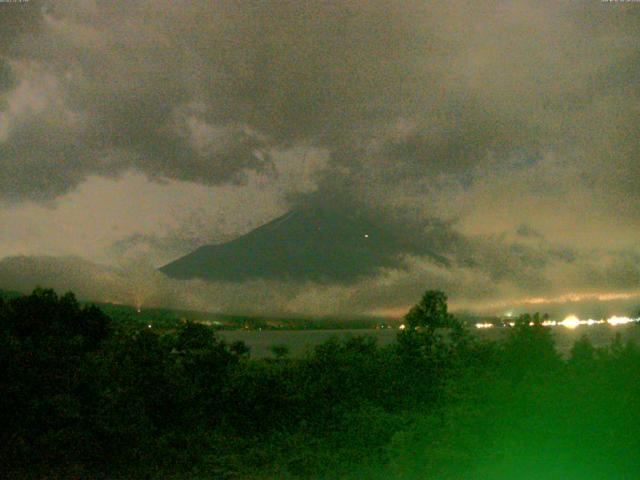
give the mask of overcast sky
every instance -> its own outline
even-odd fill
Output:
[[[420,249],[397,250],[397,266],[347,286],[258,283],[219,286],[216,300],[189,299],[201,308],[242,309],[241,292],[250,291],[264,300],[255,308],[311,312],[401,312],[426,288],[444,288],[457,308],[500,311],[528,300],[544,310],[545,302],[570,303],[569,308],[590,308],[601,300],[640,303],[640,3],[560,0],[427,2],[423,1],[162,1],[31,0],[26,3],[0,3],[0,258],[23,255],[41,265],[64,261],[89,262],[116,268],[135,263],[151,270],[204,244],[229,240],[292,209],[319,204],[346,211],[364,210],[380,219],[381,228],[405,228],[411,245],[427,242],[449,260],[446,266],[420,254]],[[7,260],[0,275],[5,287],[25,271]],[[50,267],[34,267],[34,276]]]

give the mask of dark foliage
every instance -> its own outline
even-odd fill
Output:
[[[333,338],[300,358],[291,358],[285,349],[273,348],[274,358],[253,361],[245,344],[225,345],[209,327],[188,322],[160,335],[153,328],[121,329],[95,307],[81,307],[70,293],[59,298],[53,291],[38,289],[29,296],[0,301],[0,457],[4,475],[13,478],[385,478],[411,479],[416,478],[632,478],[640,469],[640,441],[635,434],[640,428],[640,351],[632,344],[623,344],[619,338],[606,348],[595,348],[586,338],[576,342],[567,361],[557,355],[551,334],[539,315],[521,317],[502,343],[476,342],[447,310],[445,295],[429,291],[407,317],[409,328],[399,334],[397,344],[381,349],[372,337]]]

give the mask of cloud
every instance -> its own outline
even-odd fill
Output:
[[[129,257],[140,251],[155,263],[185,253],[197,244],[227,240],[293,208],[317,207],[365,213],[393,235],[394,263],[384,266],[408,298],[423,285],[444,285],[463,302],[511,298],[524,293],[554,295],[563,289],[630,289],[636,285],[637,230],[640,223],[638,87],[640,68],[637,28],[640,12],[633,4],[552,1],[434,2],[359,1],[337,2],[177,2],[150,0],[124,4],[83,0],[33,1],[21,5],[1,4],[0,35],[0,203],[13,205],[0,213],[20,231],[27,230],[15,211],[41,218],[32,202],[60,208],[72,194],[77,208],[92,207],[90,191],[101,176],[121,185],[140,174],[161,186],[148,195],[153,208],[129,207],[140,214],[119,223],[119,234],[108,234],[95,225],[86,238],[75,230],[70,240],[88,257]],[[359,305],[376,300],[350,288],[344,290],[344,305]],[[35,236],[6,234],[9,254]],[[384,275],[360,286],[380,293]],[[142,217],[157,220],[158,226],[136,224]],[[116,201],[102,203],[112,219]],[[41,221],[39,238],[53,227]],[[440,253],[440,262],[427,255],[429,248]],[[31,251],[42,248],[43,240],[33,240]],[[112,188],[139,201],[133,192]]]
[[[152,177],[194,181],[212,185],[243,181],[247,172],[269,169],[269,149],[311,142],[330,151],[336,166],[346,163],[356,178],[364,168],[402,178],[462,174],[490,157],[508,165],[517,156],[528,158],[551,150],[561,155],[587,155],[579,160],[595,168],[615,146],[618,162],[631,168],[637,130],[632,103],[624,100],[638,95],[633,74],[637,50],[622,45],[633,45],[636,10],[589,5],[515,1],[479,5],[469,1],[435,5],[375,1],[335,3],[263,2],[250,5],[228,1],[186,4],[154,0],[124,7],[89,1],[69,0],[48,4],[47,10],[28,9],[38,30],[14,27],[22,18],[16,12],[6,23],[30,40],[21,49],[8,51],[17,86],[5,93],[8,102],[25,96],[43,101],[41,110],[10,114],[3,158],[14,157],[32,172],[30,185],[10,185],[2,190],[6,198],[51,198],[76,185],[86,175],[134,167]],[[42,186],[54,167],[33,168],[47,162],[57,165],[57,177]],[[605,20],[611,29],[600,27]]]

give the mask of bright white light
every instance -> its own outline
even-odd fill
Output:
[[[148,328],[152,328],[152,325],[150,324],[149,323]]]
[[[400,330],[403,330],[407,327],[403,324],[401,324],[399,327]]]
[[[591,318],[583,320],[574,315],[570,315],[561,321],[550,320],[548,319],[541,322],[541,325],[548,327],[562,326],[573,330],[579,326],[591,326],[605,324],[613,326],[623,325],[631,323],[640,323],[640,318],[633,318],[622,316],[613,316],[607,319],[608,320],[602,319],[598,320]],[[485,329],[497,326],[491,323],[484,322],[475,324],[476,329]],[[509,327],[507,326],[514,327],[516,323],[515,321],[505,322],[500,326]],[[529,326],[533,326],[535,322],[529,322]],[[506,315],[511,312],[507,312]]]
[[[580,325],[580,321],[575,315],[571,315],[567,317],[561,322],[558,324],[568,328],[573,329]]]
[[[364,237],[367,238],[370,236],[367,234],[365,234]]]
[[[485,329],[494,327],[494,325],[490,323],[478,323],[474,326],[479,329]]]
[[[624,317],[612,316],[607,321],[610,325],[614,326],[627,324],[635,321],[634,320],[628,317]]]

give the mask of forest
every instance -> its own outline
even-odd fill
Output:
[[[576,342],[566,358],[556,352],[551,330],[541,324],[541,315],[523,315],[503,341],[481,341],[469,334],[464,323],[448,312],[446,294],[429,290],[404,319],[407,325],[393,345],[379,347],[373,337],[332,338],[298,359],[281,352],[274,358],[254,359],[245,343],[225,344],[209,326],[188,322],[160,334],[140,325],[134,327],[116,322],[96,306],[81,305],[71,293],[60,296],[50,289],[36,289],[32,294],[0,300],[0,461],[5,479],[65,479],[408,479],[636,479],[640,466],[640,349],[632,342],[623,343],[619,336],[608,346],[596,349],[585,337]]]

